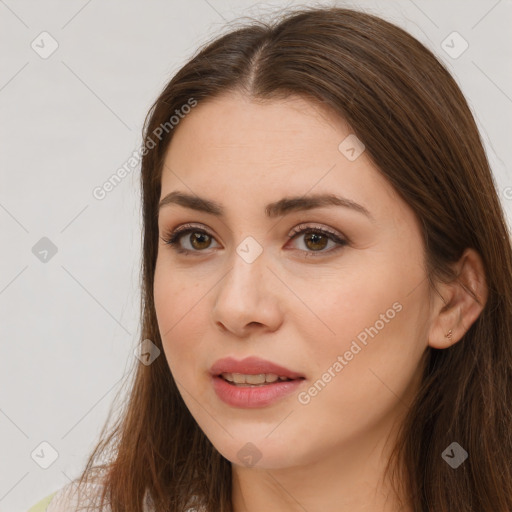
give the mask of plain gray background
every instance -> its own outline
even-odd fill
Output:
[[[100,186],[140,147],[143,117],[164,85],[201,43],[223,30],[227,22],[244,15],[268,17],[277,8],[316,4],[354,7],[374,13],[408,30],[446,63],[469,101],[482,135],[508,219],[512,219],[511,133],[512,99],[511,0],[448,1],[272,2],[209,0],[172,1],[98,0],[44,1],[0,0],[0,132],[0,231],[2,235],[0,281],[0,511],[21,512],[77,476],[95,442],[125,373],[137,363],[133,352],[139,340],[140,203],[137,167],[101,201],[92,196],[93,188]],[[44,262],[36,254],[50,239],[56,253],[49,252]],[[444,50],[443,43],[455,30],[459,35],[453,39],[451,55]],[[52,450],[59,455],[47,469],[40,466],[52,462]],[[469,47],[458,57],[453,56],[462,50],[466,40]],[[53,44],[59,44],[55,52],[48,56]]]

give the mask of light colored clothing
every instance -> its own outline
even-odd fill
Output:
[[[56,492],[55,492],[40,501],[32,507],[30,509],[28,512],[46,512],[51,501],[54,496],[55,496]]]
[[[98,511],[101,495],[102,485],[97,483],[90,483],[84,484],[78,489],[78,482],[71,482],[52,494],[46,497],[33,506],[28,512],[73,512],[78,510],[78,505],[82,506],[87,505],[92,505],[96,504]],[[104,508],[103,512],[110,512],[110,508],[108,505]],[[151,512],[145,508],[145,512]]]
[[[78,489],[78,482],[71,482],[62,488],[41,500],[31,508],[28,512],[76,512],[79,508],[79,504],[81,511],[83,506],[87,506],[96,505],[89,510],[100,510],[101,496],[103,485],[99,483],[90,483],[84,484]],[[143,505],[143,512],[155,512],[154,506],[148,492]],[[106,499],[106,504],[101,512],[111,512],[111,509]],[[190,508],[186,512],[198,512],[197,508]]]

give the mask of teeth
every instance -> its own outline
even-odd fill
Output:
[[[252,375],[236,373],[222,373],[221,376],[226,380],[233,383],[238,384],[263,385],[262,384],[275,382],[279,380],[281,381],[290,380],[289,378],[283,376],[279,376],[275,374],[260,374]]]

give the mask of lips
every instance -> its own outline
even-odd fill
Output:
[[[212,387],[220,400],[232,407],[249,409],[266,407],[290,396],[305,385],[305,378],[302,374],[275,363],[252,356],[240,361],[230,357],[221,359],[215,362],[210,369]]]
[[[304,375],[277,364],[254,356],[252,356],[239,361],[231,357],[223,358],[216,361],[212,366],[210,370],[211,375],[215,377],[219,376],[224,373],[229,374],[257,375],[262,374],[274,374],[280,377],[285,377],[292,380],[299,379],[304,379]]]

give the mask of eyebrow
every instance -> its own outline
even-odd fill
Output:
[[[329,206],[338,206],[348,208],[365,215],[373,221],[375,220],[371,213],[363,206],[347,198],[342,197],[332,194],[326,193],[306,196],[289,197],[267,204],[265,208],[265,213],[267,217],[272,218],[280,217],[292,212],[312,209]],[[173,191],[166,195],[159,203],[159,210],[163,207],[170,204],[176,204],[191,209],[207,213],[219,217],[223,217],[225,213],[223,206],[215,201],[178,191]]]

